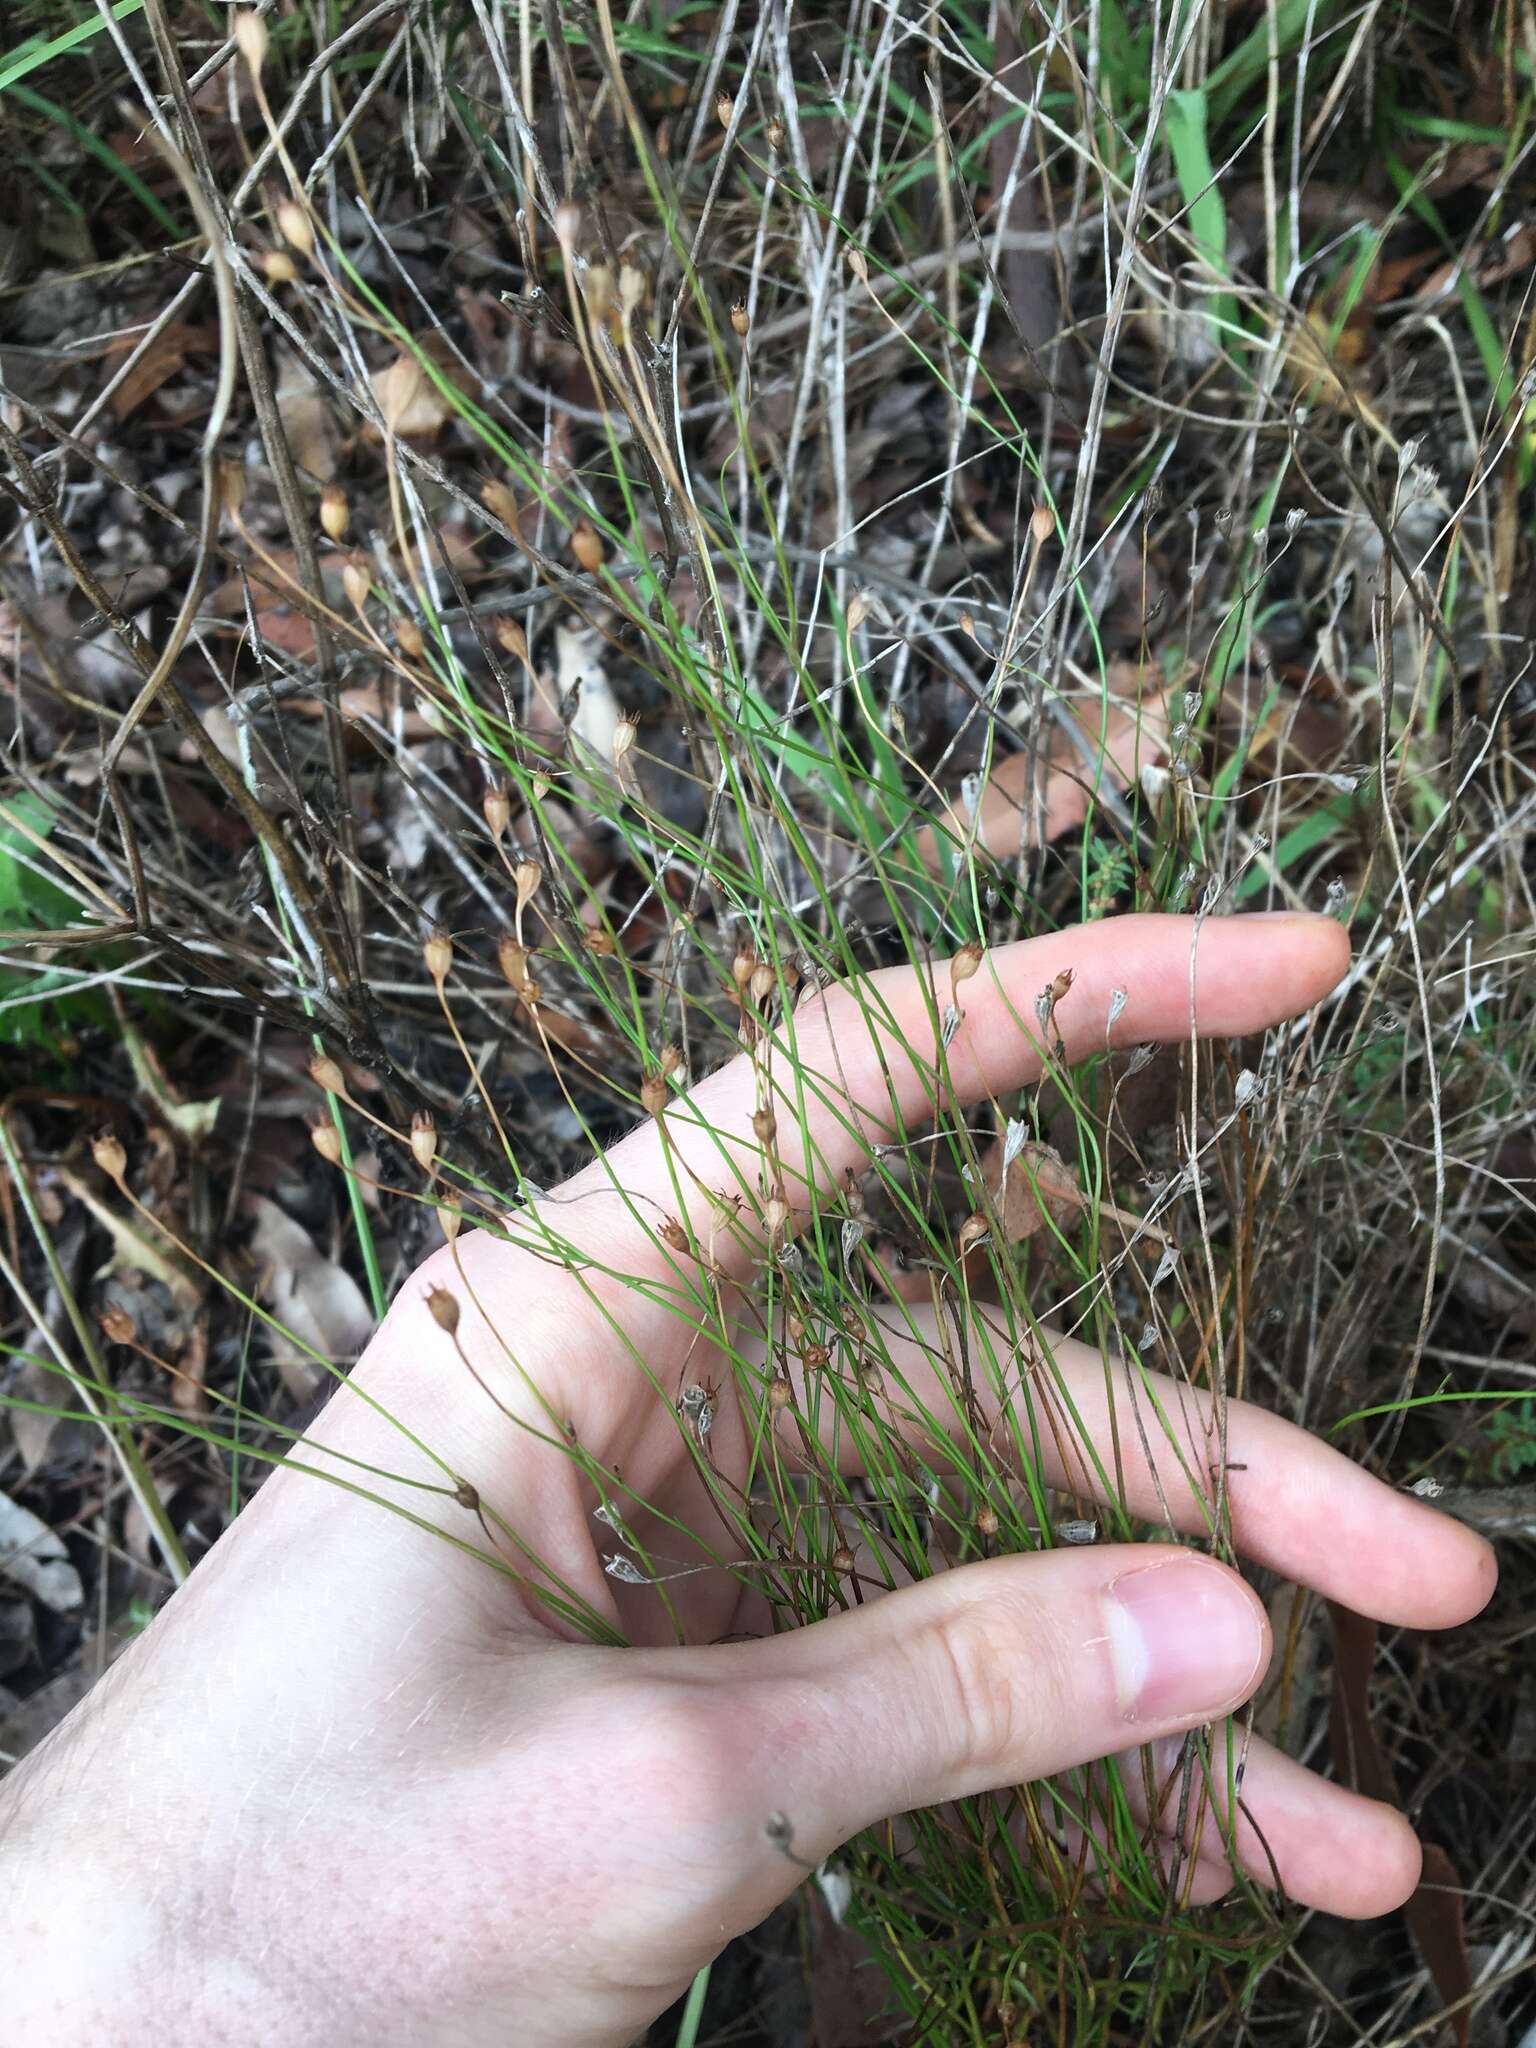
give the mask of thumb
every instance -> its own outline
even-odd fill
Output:
[[[764,1912],[849,1836],[896,1813],[1045,1777],[1218,1718],[1252,1694],[1268,1662],[1271,1641],[1263,1605],[1233,1570],[1176,1546],[1118,1545],[997,1559],[946,1573],[799,1632],[709,1653],[730,1661],[723,1677],[740,1739],[731,1803],[743,1823],[760,1808],[762,1831],[742,1878]]]

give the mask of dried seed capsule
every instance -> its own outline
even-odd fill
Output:
[[[101,1329],[110,1342],[125,1345],[136,1344],[138,1336],[137,1327],[132,1317],[119,1305],[113,1304],[103,1310],[98,1319]]]
[[[662,1048],[658,1062],[659,1070],[663,1076],[669,1080],[681,1072],[683,1064],[683,1058],[681,1050],[677,1045],[669,1043]]]
[[[722,91],[717,94],[715,105],[716,116],[722,128],[728,128],[734,115],[734,99],[727,93]]]
[[[571,537],[572,552],[581,569],[589,574],[595,574],[601,567],[605,558],[605,551],[601,539],[588,521],[582,520],[573,529]]]
[[[970,941],[960,948],[951,961],[951,979],[952,991],[974,976],[979,969],[984,949],[978,941]]]
[[[540,886],[543,879],[543,869],[536,860],[525,859],[518,862],[514,875],[516,893],[515,912],[520,916]]]
[[[994,1509],[989,1505],[983,1504],[978,1510],[976,1516],[976,1528],[981,1537],[989,1539],[997,1535],[999,1527],[999,1519]]]
[[[96,1165],[111,1180],[120,1184],[126,1171],[127,1160],[124,1148],[114,1133],[109,1130],[97,1134],[91,1141],[92,1154]]]
[[[958,1233],[958,1249],[962,1257],[969,1251],[986,1239],[989,1233],[989,1226],[985,1217],[978,1213],[973,1213],[965,1219]]]
[[[279,231],[287,244],[304,255],[312,254],[315,244],[314,231],[307,210],[295,200],[286,199],[279,202],[276,208],[276,220]]]
[[[262,252],[260,259],[262,270],[269,284],[279,286],[293,282],[297,276],[297,267],[286,251],[272,248]]]
[[[1051,538],[1055,530],[1054,517],[1049,507],[1042,502],[1036,502],[1031,515],[1030,526],[1031,535],[1037,548]]]
[[[330,1164],[341,1165],[343,1155],[341,1134],[336,1125],[328,1119],[315,1121],[310,1127],[311,1141],[316,1151]]]
[[[482,484],[480,495],[482,504],[499,522],[516,534],[519,530],[520,513],[516,499],[509,487],[500,479],[490,478]]]
[[[253,75],[259,76],[269,47],[269,32],[263,17],[248,9],[241,9],[233,15],[230,25],[233,36],[242,57]]]
[[[421,658],[425,650],[425,640],[419,627],[413,619],[403,616],[394,622],[393,635],[396,645],[407,659],[416,660]]]
[[[656,1072],[644,1077],[640,1089],[641,1105],[646,1114],[654,1118],[660,1117],[666,1105],[669,1093],[665,1079]]]
[[[841,1545],[832,1553],[830,1561],[831,1568],[840,1575],[847,1576],[853,1573],[855,1566],[855,1559],[853,1551],[845,1545]]]
[[[780,1413],[789,1406],[792,1400],[793,1392],[792,1383],[785,1374],[775,1374],[770,1380],[767,1392],[768,1407],[772,1410]]]
[[[785,137],[785,125],[779,117],[775,116],[769,119],[765,126],[765,136],[770,148],[775,151],[782,147]]]
[[[423,942],[422,953],[427,970],[437,988],[441,989],[452,967],[453,953],[452,941],[447,933],[439,929],[429,933]]]
[[[356,560],[348,560],[343,569],[342,576],[344,591],[353,608],[360,614],[365,611],[370,591],[370,580]]]
[[[437,1144],[437,1132],[434,1119],[429,1113],[419,1111],[413,1114],[410,1138],[410,1148],[414,1161],[422,1172],[430,1175],[433,1169]]]
[[[741,338],[746,338],[750,327],[750,315],[745,299],[737,298],[733,303],[730,310],[731,325],[736,335]]]
[[[690,1240],[687,1232],[683,1226],[676,1218],[666,1217],[657,1227],[657,1234],[668,1247],[680,1253],[687,1252],[690,1248]]]
[[[345,1096],[347,1092],[344,1074],[338,1063],[329,1055],[320,1050],[311,1055],[308,1064],[309,1076],[327,1093]]]
[[[520,996],[525,995],[529,986],[528,959],[530,950],[509,933],[498,937],[497,946],[498,963],[508,985]]]
[[[319,514],[321,526],[328,538],[339,543],[346,533],[350,520],[350,508],[346,493],[339,484],[333,482],[326,485],[321,496]]]
[[[764,1105],[753,1112],[752,1119],[753,1130],[760,1144],[766,1149],[772,1148],[776,1136],[777,1126],[775,1114],[771,1107]]]
[[[518,621],[511,617],[503,615],[493,620],[493,632],[498,643],[507,654],[525,663],[528,659],[528,644],[524,630]]]
[[[438,1326],[451,1336],[456,1335],[460,1320],[460,1309],[457,1299],[448,1290],[438,1287],[430,1288],[425,1297],[428,1308]]]
[[[791,1234],[793,1217],[791,1207],[781,1195],[774,1194],[764,1206],[764,1222],[770,1237],[775,1238],[782,1234]]]
[[[451,1195],[445,1195],[438,1205],[438,1218],[446,1240],[451,1243],[456,1239],[460,1232],[463,1222],[463,1211],[458,1199]]]
[[[482,806],[487,826],[494,841],[499,844],[508,830],[510,821],[510,803],[505,786],[498,783],[488,786],[483,793]]]

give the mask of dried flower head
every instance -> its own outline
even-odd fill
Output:
[[[422,943],[422,954],[425,966],[436,987],[441,990],[452,968],[453,948],[451,939],[445,931],[438,929],[429,933]]]

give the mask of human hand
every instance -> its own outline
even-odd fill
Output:
[[[623,1547],[595,1513],[600,1467],[640,1555],[679,1556],[688,1530],[722,1551],[721,1489],[741,1485],[775,1412],[778,1457],[805,1464],[816,1410],[803,1384],[766,1412],[678,1310],[687,1298],[745,1320],[736,1355],[751,1355],[752,1205],[734,1215],[710,1193],[758,1189],[764,1142],[777,1149],[789,1203],[836,1190],[876,1142],[932,1107],[933,1073],[904,1048],[933,1043],[930,1001],[916,973],[901,971],[811,999],[795,1012],[795,1071],[822,1079],[768,1137],[752,1123],[765,1063],[738,1058],[512,1225],[516,1242],[467,1233],[412,1276],[354,1373],[292,1459],[387,1499],[393,1514],[298,1469],[279,1469],[156,1622],[0,1793],[0,1920],[10,1952],[10,2023],[34,2048],[234,2043],[616,2045],[630,2040],[732,1935],[757,1923],[844,1839],[890,1814],[1031,1780],[1177,1734],[1236,1708],[1260,1683],[1270,1646],[1261,1603],[1225,1565],[1172,1543],[1057,1549],[963,1565],[790,1633],[738,1639],[764,1615],[760,1596],[727,1568],[691,1569],[660,1587],[622,1583],[603,1562]],[[995,951],[964,989],[965,1018],[946,1055],[955,1100],[1001,1096],[1040,1071],[1025,1019],[1038,989],[1069,967],[1075,979],[1057,1022],[1075,1058],[1103,1049],[1113,989],[1128,991],[1113,1042],[1172,1041],[1202,1035],[1247,1034],[1312,1005],[1342,973],[1348,944],[1331,921],[1276,917],[1194,921],[1131,917]],[[1435,1629],[1470,1618],[1492,1591],[1493,1559],[1483,1542],[1273,1416],[1232,1402],[1225,1446],[1233,1539],[1247,1557],[1382,1621]],[[1417,1881],[1418,1847],[1405,1821],[1253,1743],[1236,1841],[1251,1874],[1332,1912],[1368,1916],[1397,1906]],[[1124,1484],[1134,1513],[1203,1533],[1202,1508],[1172,1456],[1123,1431]],[[887,1386],[891,1428],[911,1433],[917,1408],[939,1409],[943,1331],[915,1308],[886,1337],[908,1399]],[[1089,1435],[1108,1432],[1112,1382],[1096,1352],[1061,1339],[1055,1362]],[[1230,1882],[1218,1815],[1194,1846],[1193,1899],[1213,1898]],[[1199,1473],[1212,1455],[1187,1389],[1163,1388]],[[1047,1447],[1045,1483],[1083,1487]],[[575,1252],[556,1263],[540,1247],[546,1226]],[[857,1460],[846,1435],[822,1448],[846,1470]],[[593,1643],[583,1613],[629,1646]]]

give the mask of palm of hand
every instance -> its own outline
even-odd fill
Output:
[[[295,1458],[407,1510],[386,1516],[300,1471],[279,1471],[169,1611],[87,1704],[97,1771],[123,1772],[89,1860],[107,1878],[146,1827],[195,1864],[233,2038],[343,2041],[624,2042],[734,1933],[757,1922],[803,1875],[774,1816],[788,1816],[795,1857],[811,1862],[885,1814],[1054,1772],[1197,1724],[1246,1698],[1262,1669],[1262,1620],[1250,1595],[1218,1565],[1143,1546],[1011,1557],[952,1572],[789,1636],[722,1641],[763,1624],[762,1604],[688,1541],[734,1556],[715,1491],[743,1488],[769,1428],[678,1300],[728,1316],[761,1253],[731,1202],[766,1185],[752,1114],[775,1089],[771,1066],[738,1061],[571,1183],[542,1211],[577,1257],[551,1263],[525,1223],[522,1248],[467,1235],[410,1281],[357,1372]],[[1317,1000],[1341,968],[1338,932],[1316,920],[1231,920],[1205,930],[1193,974],[1187,921],[1135,919],[1009,949],[967,992],[968,1019],[948,1058],[957,1099],[999,1095],[1035,1069],[1018,1017],[1061,966],[1074,968],[1073,1050],[1102,1048],[1112,987],[1128,988],[1116,1042],[1189,1035],[1191,991],[1203,1033],[1250,1031]],[[1434,1627],[1474,1613],[1492,1583],[1485,1547],[1268,1415],[1234,1406],[1228,1422],[1234,1537],[1251,1558],[1381,1618]],[[854,1005],[832,998],[802,1015],[795,1065],[825,1083],[802,1100],[766,1184],[798,1203],[931,1103],[929,993],[905,974]],[[1418,1851],[1403,1822],[1255,1745],[1238,1845],[1261,1881],[1276,1863],[1293,1896],[1346,1912],[1382,1911],[1412,1888]],[[1180,1590],[1206,1635],[1130,1697],[1121,1641],[1102,1604],[1127,1574]],[[891,1329],[896,1384],[929,1408],[944,1371],[939,1321],[918,1309]],[[1057,1362],[1089,1433],[1107,1428],[1112,1397],[1098,1355],[1066,1341]],[[1199,1504],[1131,1454],[1125,1477],[1135,1512],[1200,1530]],[[1213,1897],[1227,1882],[1219,1822],[1196,1845],[1192,1897]],[[805,1461],[806,1395],[800,1386],[780,1418],[779,1455]],[[151,1914],[141,1932],[185,1970],[189,1953]],[[855,1470],[854,1447],[828,1430],[814,1454]],[[283,1901],[280,1934],[252,1942],[264,1898]],[[1082,1488],[1083,1469],[1047,1454],[1047,1482]],[[458,1304],[455,1336],[433,1319],[432,1289]],[[636,1647],[594,1647],[583,1613]],[[1197,1471],[1210,1455],[1197,1417],[1188,1443]],[[892,1428],[911,1429],[908,1402],[892,1389]]]

